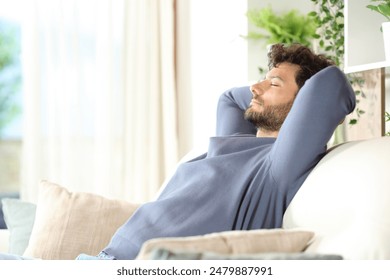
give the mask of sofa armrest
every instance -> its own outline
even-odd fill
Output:
[[[9,244],[9,230],[5,229],[0,229],[0,252],[4,253],[8,252]]]

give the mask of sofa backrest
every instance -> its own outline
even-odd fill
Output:
[[[390,259],[390,137],[383,137],[373,139],[346,143],[339,146],[328,153],[313,170],[293,199],[284,215],[283,228],[304,228],[315,232],[316,236],[312,244],[307,248],[307,252],[329,253],[342,255],[346,259]]]

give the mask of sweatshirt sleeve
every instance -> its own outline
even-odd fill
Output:
[[[256,135],[257,130],[255,126],[244,118],[244,112],[248,107],[250,103],[252,96],[249,86],[244,87],[239,87],[233,88],[224,92],[220,97],[218,102],[217,111],[217,115],[216,136],[227,136],[235,134],[251,134]]]
[[[355,94],[348,80],[342,71],[335,66],[330,66],[313,75],[299,91],[291,110],[283,124],[270,154],[272,175],[279,185],[288,187],[294,181],[307,172],[310,171],[326,152],[326,146],[338,124],[350,113],[354,110],[355,104]]]

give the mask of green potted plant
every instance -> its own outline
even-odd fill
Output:
[[[299,43],[308,46],[312,46],[312,39],[314,38],[317,26],[308,16],[300,14],[297,10],[292,10],[285,13],[277,14],[269,7],[259,9],[254,9],[248,10],[247,15],[246,13],[249,22],[256,31],[251,31],[244,37],[253,40],[260,40],[264,42],[268,49],[270,45],[277,43],[282,43],[286,44]],[[260,66],[258,69],[261,75],[264,73],[264,68]]]
[[[296,10],[292,10],[283,14],[277,14],[269,7],[261,9],[253,9],[248,11],[247,15],[249,22],[262,31],[262,32],[253,31],[248,33],[247,39],[262,39],[268,44],[282,43],[289,44],[297,42],[310,47],[310,45],[316,30],[316,25],[309,17],[302,15]]]
[[[390,21],[390,0],[371,0],[372,4],[365,6],[368,8],[383,15],[387,20],[388,21]]]

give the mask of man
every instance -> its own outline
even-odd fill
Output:
[[[355,108],[355,95],[343,73],[322,55],[316,55],[309,49],[299,45],[285,46],[278,44],[273,46],[268,55],[270,70],[263,80],[249,87],[234,88],[221,95],[217,111],[217,136],[210,139],[207,153],[181,165],[156,201],[148,203],[139,208],[134,214],[115,234],[108,245],[98,257],[104,259],[134,259],[145,241],[158,237],[177,237],[198,235],[229,230],[244,230],[281,227],[284,212],[309,173],[326,152],[326,145],[338,124]]]
[[[208,152],[179,166],[176,172],[157,200],[143,205],[116,232],[107,246],[98,256],[79,255],[78,259],[135,259],[144,241],[159,237],[177,237],[199,235],[230,230],[245,230],[281,227],[284,212],[292,199],[310,172],[326,152],[326,145],[338,124],[355,108],[355,95],[346,77],[333,63],[321,55],[316,55],[308,48],[298,45],[285,46],[277,43],[268,54],[270,70],[263,80],[249,87],[234,88],[223,93],[220,98],[217,110],[217,136],[210,139]]]

